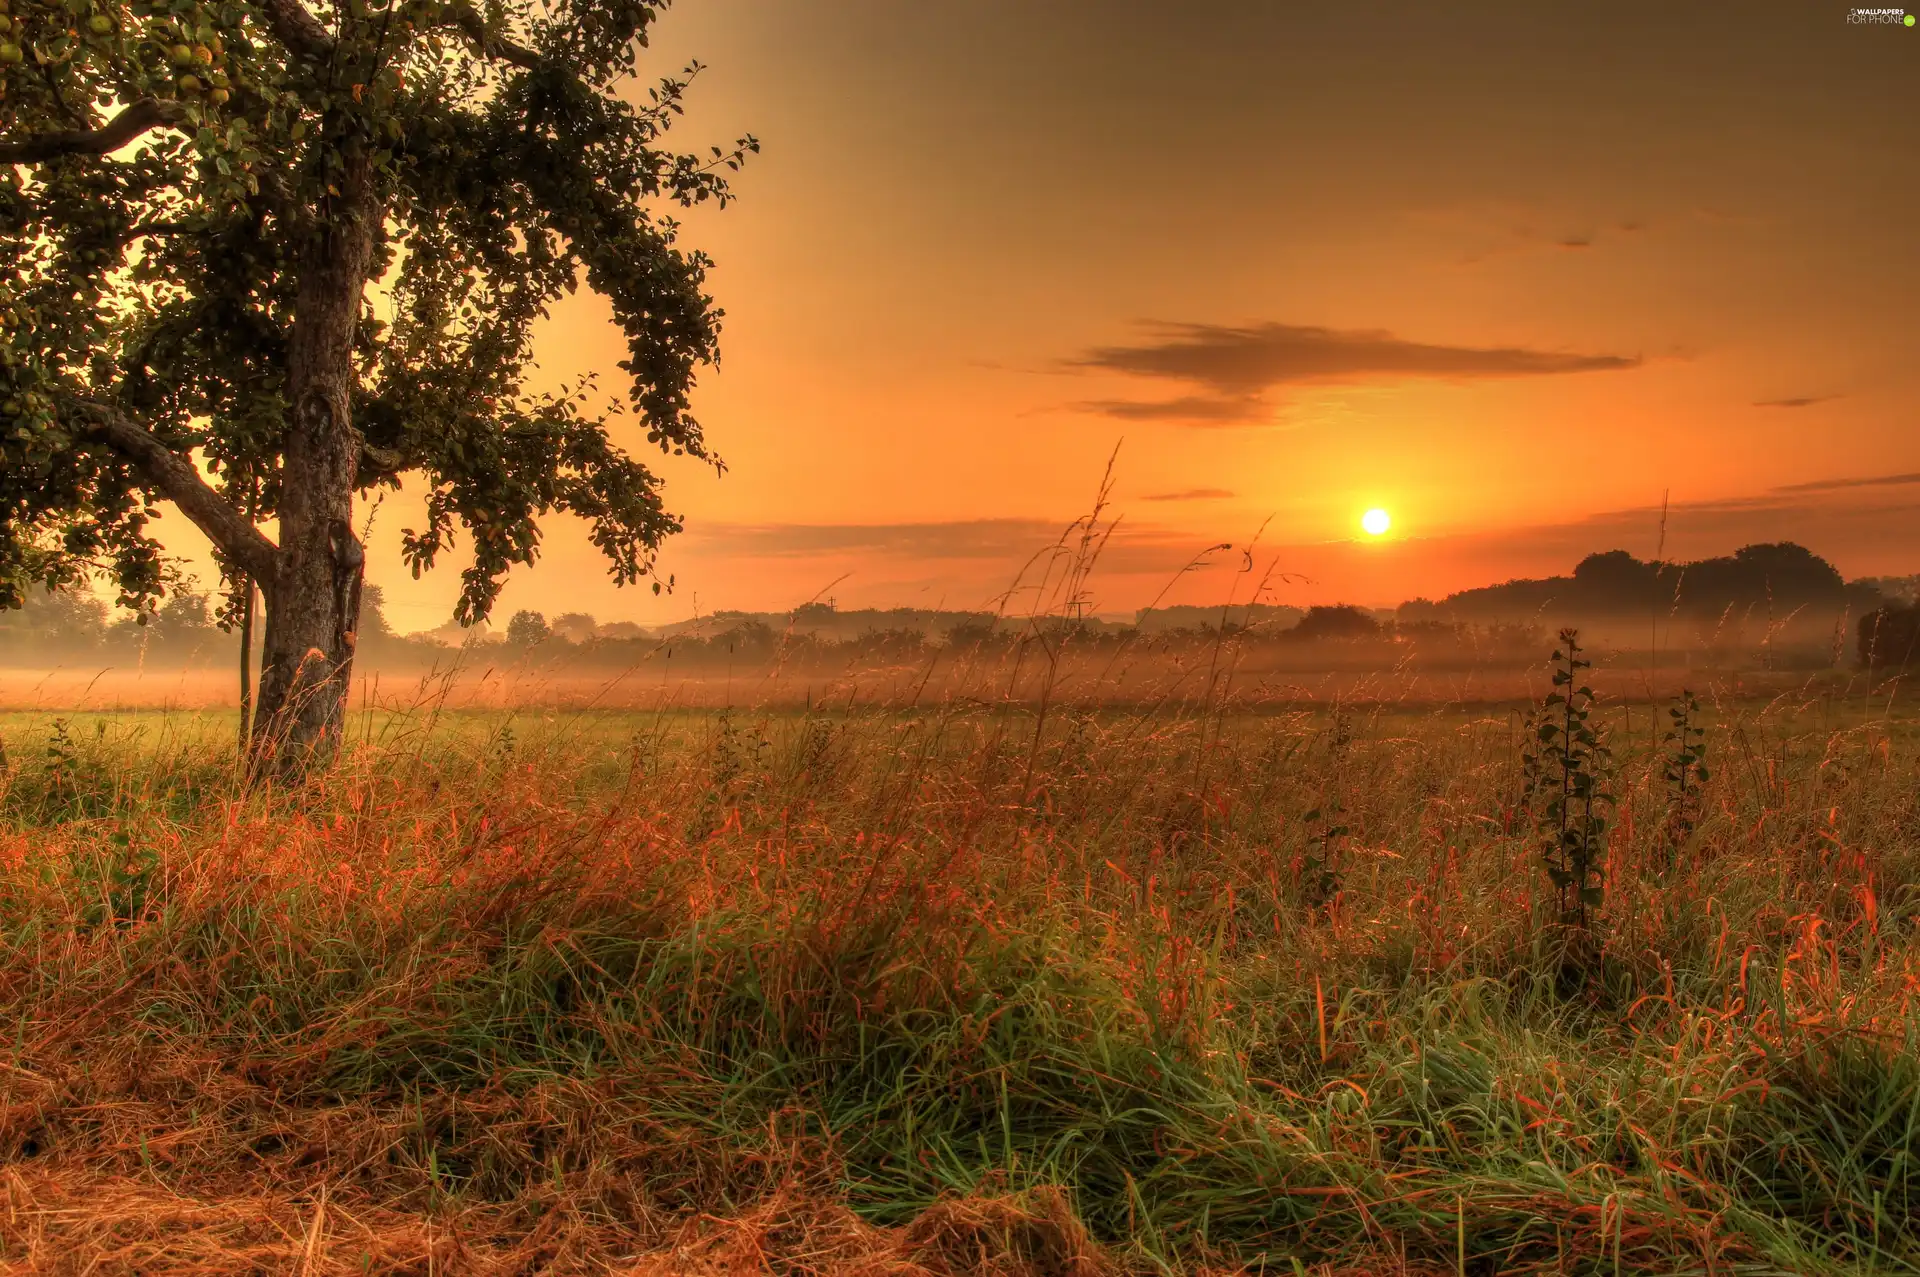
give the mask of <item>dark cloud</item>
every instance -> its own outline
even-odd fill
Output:
[[[1597,249],[1649,230],[1649,222],[1638,218],[1625,218],[1602,223],[1560,221],[1561,213],[1549,208],[1503,200],[1482,200],[1409,210],[1404,216],[1411,227],[1422,236],[1439,236],[1441,249],[1459,265],[1470,266],[1520,256],[1554,251]],[[1459,249],[1457,258],[1450,250]]]
[[[1232,491],[1218,488],[1197,488],[1182,491],[1145,495],[1142,500],[1154,502],[1176,502],[1230,499],[1238,495]]]
[[[881,524],[709,524],[688,530],[689,549],[730,558],[771,558],[792,559],[870,556],[895,560],[930,561],[972,560],[1019,564],[1061,542],[1068,521],[1001,517],[993,519]],[[1155,568],[1190,557],[1196,543],[1193,534],[1120,522],[1107,544],[1101,563],[1124,570]],[[1069,538],[1078,543],[1077,529]]]
[[[1820,480],[1779,487],[1772,490],[1778,493],[1808,493],[1867,487],[1920,484],[1920,473],[1902,473],[1880,476]]]
[[[1144,401],[1097,400],[1075,405],[1080,409],[1124,420],[1180,421],[1188,424],[1228,426],[1251,424],[1271,420],[1272,408],[1256,396],[1229,397],[1199,396],[1183,396],[1171,400]]]
[[[1062,527],[1058,522],[1033,519],[1002,518],[937,522],[878,524],[710,524],[691,530],[690,538],[702,546],[745,557],[797,557],[836,554],[884,554],[920,559],[999,558],[1043,545],[1057,537]]]
[[[1759,407],[1789,409],[1799,409],[1834,400],[1842,397],[1837,395],[1824,395],[1820,396],[1795,397],[1755,402],[1753,406]]]
[[[1194,383],[1214,392],[1210,398],[1172,402],[1217,410],[1228,401],[1244,402],[1272,387],[1292,383],[1359,382],[1415,377],[1466,379],[1558,374],[1632,368],[1642,362],[1636,357],[1579,354],[1509,347],[1464,347],[1406,341],[1386,332],[1268,323],[1244,327],[1198,324],[1154,326],[1159,339],[1134,345],[1097,347],[1070,361],[1070,365]],[[1174,416],[1167,405],[1150,405],[1152,415]],[[1119,405],[1132,413],[1142,405]]]

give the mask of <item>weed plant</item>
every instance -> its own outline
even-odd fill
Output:
[[[1688,842],[1699,822],[1702,793],[1712,774],[1704,760],[1706,756],[1705,732],[1701,724],[1701,708],[1692,691],[1683,689],[1678,704],[1667,710],[1671,725],[1662,738],[1666,749],[1663,760],[1662,777],[1666,787],[1669,805],[1667,825],[1669,863],[1673,855]]]
[[[1541,859],[1558,897],[1561,921],[1584,931],[1605,899],[1605,854],[1608,819],[1615,798],[1606,785],[1612,754],[1593,718],[1594,694],[1582,671],[1591,669],[1591,661],[1582,657],[1576,630],[1563,629],[1550,666],[1553,689],[1538,715],[1525,767],[1534,795],[1539,801],[1538,827],[1545,843]]]

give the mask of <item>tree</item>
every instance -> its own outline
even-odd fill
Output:
[[[205,640],[214,630],[212,611],[206,596],[186,590],[176,590],[170,595],[154,617],[151,630],[155,637],[165,642],[182,643]]]
[[[16,649],[33,648],[67,657],[98,647],[107,636],[108,608],[102,601],[86,591],[65,591],[51,594],[38,593],[23,610],[0,614],[0,648]]]
[[[0,55],[0,429],[0,607],[19,607],[29,586],[72,587],[104,572],[125,605],[147,613],[164,591],[157,502],[168,500],[212,540],[231,596],[251,577],[265,598],[263,665],[253,752],[294,774],[337,743],[355,644],[364,556],[354,529],[354,498],[416,475],[426,494],[423,521],[405,535],[405,557],[417,575],[469,529],[476,557],[464,572],[458,619],[484,619],[509,568],[536,558],[542,517],[558,509],[582,515],[621,585],[651,576],[659,541],[681,525],[662,505],[658,477],[614,443],[609,427],[630,408],[653,445],[717,465],[688,406],[698,368],[716,358],[719,312],[703,289],[708,258],[681,248],[667,207],[730,199],[726,179],[757,142],[698,157],[661,148],[697,64],[634,102],[621,95],[663,0],[345,0],[316,9],[296,0],[13,0]],[[538,394],[526,384],[534,323],[582,280],[606,299],[628,342],[625,395],[602,400],[591,383]]]
[[[587,644],[596,637],[598,630],[597,622],[591,614],[580,612],[567,612],[556,616],[551,625],[552,634],[571,644]]]
[[[1380,635],[1383,628],[1380,622],[1366,611],[1354,605],[1312,605],[1298,623],[1287,633],[1295,639],[1304,641],[1365,639]]]
[[[395,636],[384,610],[386,599],[383,587],[373,583],[363,585],[358,623],[355,628],[358,641],[363,643],[370,639],[387,639]]]
[[[1920,607],[1893,604],[1884,606],[1862,617],[1857,626],[1857,652],[1860,665],[1867,669],[1908,666],[1920,655]]]
[[[506,632],[506,643],[518,647],[529,648],[542,642],[551,637],[552,631],[544,615],[538,611],[519,610],[510,618]]]
[[[1641,561],[1625,550],[1590,554],[1574,568],[1572,599],[1584,613],[1591,615],[1610,615],[1644,612],[1659,602],[1660,590],[1659,569],[1656,564]]]

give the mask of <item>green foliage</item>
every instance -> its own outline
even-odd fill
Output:
[[[1679,704],[1667,710],[1671,726],[1663,736],[1662,777],[1668,796],[1667,841],[1669,864],[1673,853],[1691,837],[1699,819],[1702,788],[1711,778],[1711,773],[1704,761],[1706,753],[1704,728],[1700,726],[1700,706],[1692,691],[1683,688]]]
[[[1308,811],[1302,818],[1307,828],[1307,845],[1301,859],[1300,879],[1303,897],[1311,908],[1327,908],[1338,896],[1345,878],[1345,842],[1350,832],[1347,825],[1333,823],[1338,813],[1337,805],[1326,809],[1316,808]]]
[[[772,745],[759,725],[743,731],[730,710],[722,710],[718,716],[711,749],[711,792],[724,800],[739,796],[742,786],[754,785],[762,776],[764,754]]]
[[[160,870],[159,854],[149,846],[135,846],[131,834],[120,830],[109,837],[106,847],[96,855],[77,857],[70,867],[71,880],[84,901],[79,917],[83,926],[129,926],[146,913]]]
[[[1576,630],[1564,629],[1553,657],[1553,688],[1534,721],[1524,753],[1523,769],[1538,805],[1535,821],[1544,845],[1541,860],[1558,897],[1561,919],[1583,929],[1605,898],[1604,866],[1607,830],[1614,799],[1605,784],[1612,756],[1592,718],[1595,697],[1582,672],[1592,667],[1581,655]]]
[[[744,730],[736,723],[732,710],[722,710],[716,717],[709,747],[709,769],[707,783],[687,829],[688,841],[698,841],[708,837],[724,823],[727,812],[743,799],[763,788],[768,778],[764,758],[773,745],[759,724]]]
[[[71,799],[77,792],[76,774],[79,770],[81,761],[66,719],[57,717],[51,725],[44,753],[48,795],[58,801]]]
[[[663,148],[697,64],[641,96],[627,91],[662,0],[361,0],[311,11],[297,0],[12,0],[0,57],[0,278],[0,608],[18,607],[30,585],[72,586],[94,570],[110,575],[122,603],[145,611],[166,587],[154,468],[100,422],[130,420],[165,454],[203,456],[224,506],[256,524],[280,514],[291,423],[288,356],[304,288],[328,238],[353,221],[374,222],[373,276],[391,305],[390,319],[364,312],[351,349],[358,492],[396,486],[410,474],[426,494],[425,518],[405,536],[405,555],[417,574],[468,530],[475,559],[463,573],[460,618],[484,617],[510,568],[537,556],[540,519],[557,510],[581,516],[622,584],[650,575],[657,543],[680,525],[661,503],[659,479],[614,440],[627,413],[652,446],[717,464],[688,406],[697,371],[716,357],[720,312],[704,290],[708,259],[681,247],[669,208],[729,200],[727,179],[757,142],[691,155]],[[623,393],[603,397],[590,382],[543,394],[528,387],[534,326],[582,282],[605,298],[628,343]]]
[[[106,722],[94,719],[94,749],[86,748],[75,737],[70,720],[57,716],[50,724],[42,755],[41,784],[38,808],[43,820],[80,819],[103,815],[111,811],[114,803],[113,782],[96,753],[105,742]]]
[[[809,715],[792,752],[790,774],[793,781],[803,792],[814,793],[822,792],[832,781],[839,764],[843,746],[842,733],[832,722]]]

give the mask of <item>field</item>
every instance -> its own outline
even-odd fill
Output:
[[[1664,777],[1663,711],[1623,679],[1595,715],[1613,748],[1603,904],[1586,930],[1561,922],[1520,760],[1537,671],[1494,699],[1353,694],[1233,699],[1203,670],[1181,695],[1103,704],[1094,696],[769,697],[726,711],[689,694],[617,709],[557,695],[515,711],[437,694],[357,711],[340,765],[297,794],[239,786],[228,713],[194,708],[0,712],[0,1026],[0,1269],[61,1272],[741,1272],[1886,1273],[1920,1270],[1920,808],[1920,734],[1891,689],[1857,679],[1702,692],[1709,779],[1687,799]]]

